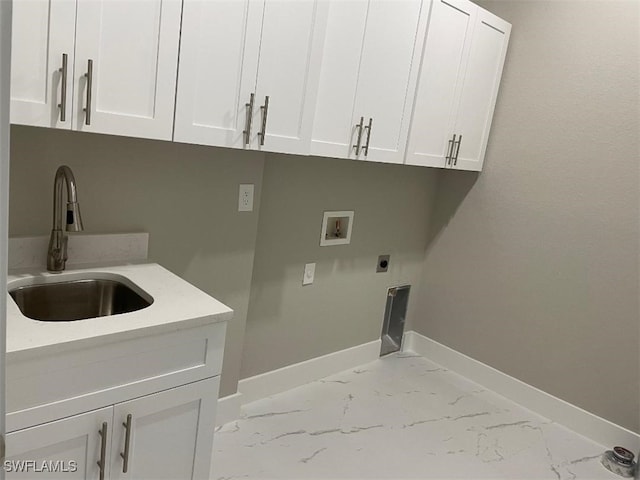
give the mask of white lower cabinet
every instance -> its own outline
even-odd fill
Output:
[[[7,479],[30,479],[133,479],[137,480],[184,479],[208,479],[210,466],[219,380],[218,376],[78,415],[13,432],[7,435]]]
[[[109,436],[113,415],[113,407],[104,408],[10,433],[6,438],[6,449],[5,472],[7,480],[18,479],[23,480],[70,479],[101,479],[99,463],[102,443],[101,431],[103,424],[107,424],[107,434]],[[107,436],[105,446],[105,457],[111,453]],[[104,478],[108,478],[106,469]],[[108,470],[109,464],[104,464]]]
[[[209,379],[115,405],[114,412],[111,464],[111,479],[134,479],[139,480],[208,479],[213,441],[219,377]]]

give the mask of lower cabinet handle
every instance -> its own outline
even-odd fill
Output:
[[[267,118],[268,112],[269,100],[269,96],[265,96],[265,102],[263,106],[261,106],[262,114],[262,126],[261,130],[258,134],[260,138],[260,146],[264,145],[266,133]]]
[[[455,154],[453,161],[453,165],[456,166],[457,164],[458,157],[461,143],[462,137],[462,135],[460,135],[458,139],[457,146]]]
[[[61,73],[61,102],[57,105],[60,109],[60,121],[65,123],[66,119],[66,114],[67,92],[67,84],[68,62],[68,56],[65,52],[62,55],[62,65],[59,70]]]
[[[368,126],[364,128],[367,130],[367,138],[365,146],[363,148],[364,153],[365,157],[368,155],[370,140],[371,136],[372,124],[373,120],[371,117],[369,120]]]
[[[364,117],[361,117],[359,124],[355,126],[358,130],[357,139],[356,145],[352,146],[354,147],[356,156],[358,156],[360,152],[362,137],[363,131]]]
[[[104,480],[105,478],[106,455],[107,437],[107,430],[108,426],[107,422],[103,422],[102,427],[99,431],[101,438],[101,442],[100,459],[97,463],[100,469],[99,476],[99,480]]]
[[[244,133],[245,137],[244,141],[245,145],[249,145],[250,141],[253,110],[255,95],[254,93],[251,93],[249,103],[246,103],[245,106],[247,109],[247,114]]]
[[[85,113],[85,124],[90,126],[91,122],[92,97],[93,65],[93,60],[89,58],[87,68],[87,73],[83,76],[87,79],[86,90],[86,107],[83,109]]]
[[[119,453],[123,460],[123,468],[122,472],[127,474],[129,459],[130,443],[131,429],[132,415],[128,414],[126,419],[126,423],[121,424],[125,427],[125,439],[124,452]]]

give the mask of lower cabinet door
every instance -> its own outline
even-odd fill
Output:
[[[18,479],[23,480],[32,479],[37,480],[60,479],[68,480],[109,478],[109,461],[112,426],[113,406],[13,432],[7,435],[7,454],[4,467],[7,480]],[[101,478],[101,468],[105,469]]]
[[[114,410],[114,429],[111,460],[111,479],[159,480],[164,479],[209,479],[210,463],[213,443],[219,376],[180,387],[115,405]]]

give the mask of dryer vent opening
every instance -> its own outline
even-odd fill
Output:
[[[405,286],[393,287],[388,290],[382,331],[381,336],[381,346],[380,357],[400,350],[402,342],[410,288],[410,284]]]

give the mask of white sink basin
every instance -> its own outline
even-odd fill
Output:
[[[42,321],[74,321],[137,311],[148,307],[153,303],[153,299],[138,287],[133,285],[129,286],[123,277],[113,276],[109,278],[87,278],[45,283],[37,283],[21,286],[15,286],[9,290],[10,296],[16,303],[22,314],[31,319]]]
[[[69,270],[62,273],[37,272],[8,276],[8,282],[7,317],[7,358],[45,347],[56,350],[74,348],[82,343],[84,347],[167,331],[199,326],[204,324],[231,320],[233,313],[231,309],[189,283],[157,264],[131,264],[87,269]],[[71,309],[60,303],[59,299],[72,305]],[[34,293],[25,293],[30,287]]]

